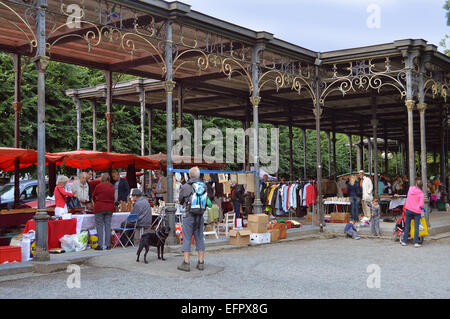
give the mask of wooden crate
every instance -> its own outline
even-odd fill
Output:
[[[341,223],[345,223],[349,222],[350,218],[350,213],[345,213],[333,212],[335,213],[331,213],[331,219],[330,221],[331,223],[336,222]]]

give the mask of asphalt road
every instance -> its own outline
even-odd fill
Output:
[[[0,280],[0,295],[10,298],[199,298],[281,298],[361,298],[365,299],[378,298],[450,298],[450,242],[449,238],[426,243],[420,248],[415,248],[411,245],[404,247],[389,240],[366,239],[356,240],[340,238],[334,239],[305,240],[232,250],[207,253],[205,267],[213,265],[217,271],[213,274],[203,275],[197,270],[197,276],[188,276],[176,269],[176,265],[183,259],[180,255],[166,254],[167,260],[164,265],[151,263],[164,263],[155,259],[155,253],[149,252],[150,261],[148,265],[141,263],[137,265],[132,254],[116,255],[122,260],[121,264],[99,257],[94,264],[81,267],[80,277],[81,288],[68,289],[67,282],[70,273],[62,272],[45,275],[35,275],[30,277],[16,276],[7,281]],[[152,265],[165,268],[166,273],[148,271]],[[193,258],[191,267],[195,266],[196,258]]]

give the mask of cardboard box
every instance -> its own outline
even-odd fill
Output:
[[[250,234],[250,244],[253,245],[261,244],[270,243],[271,237],[271,233],[265,232],[267,233],[254,233]]]
[[[267,233],[268,215],[264,214],[249,214],[248,217],[248,230],[249,228],[252,233]]]
[[[234,229],[229,231],[229,244],[232,245],[247,245],[250,243],[250,239],[251,231],[248,229],[244,229],[236,230],[238,229]]]
[[[271,242],[275,242],[280,240],[280,229],[270,229],[269,232],[271,234],[270,239]]]
[[[350,213],[345,213],[333,212],[335,213],[331,213],[331,222],[349,222],[350,218]]]
[[[314,219],[313,220],[313,215],[308,213],[305,218],[305,223],[310,223],[315,222],[313,223],[318,223],[318,218],[317,214],[314,215]]]

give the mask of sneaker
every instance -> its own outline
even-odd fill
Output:
[[[98,245],[95,249],[95,250],[99,250],[99,251],[103,250],[103,248],[99,246]]]
[[[202,271],[203,269],[204,271],[204,262],[198,262],[196,267],[197,269]]]
[[[417,243],[413,246],[416,248],[418,248],[422,246],[421,244]]]
[[[358,240],[360,239],[360,237],[356,237],[353,239]]]
[[[407,244],[403,242],[404,241],[400,238],[399,240],[401,245],[404,246],[408,245]]]
[[[176,268],[179,270],[189,272],[190,270],[190,263],[187,263],[183,261],[183,263],[179,266]]]

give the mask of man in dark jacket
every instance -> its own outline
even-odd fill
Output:
[[[115,186],[115,200],[116,204],[120,203],[121,202],[128,202],[128,197],[130,192],[130,188],[128,183],[126,179],[120,177],[120,175],[118,171],[113,171],[112,173],[112,177],[115,182],[114,184]]]

